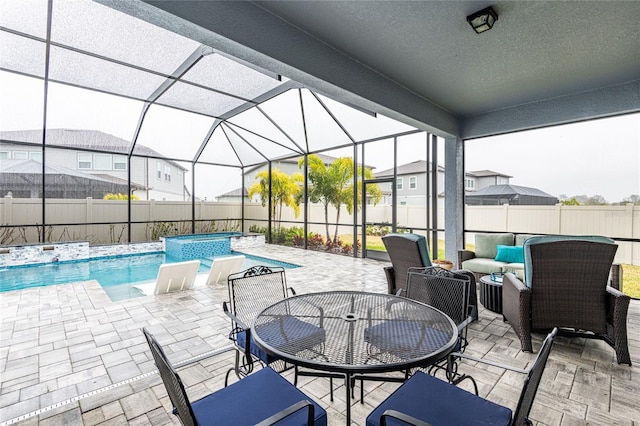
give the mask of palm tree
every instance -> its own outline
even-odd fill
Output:
[[[342,204],[345,205],[349,213],[353,212],[354,191],[353,184],[354,162],[352,157],[342,157],[335,160],[328,166],[315,154],[310,154],[308,158],[308,178],[309,182],[308,195],[311,202],[322,204],[324,208],[325,226],[327,242],[337,240],[338,234],[338,225],[336,225],[333,239],[331,239],[329,230],[328,209],[329,205],[333,205],[336,209],[336,223],[339,223]],[[372,198],[375,205],[382,198],[382,192],[378,185],[367,185],[367,194]],[[359,179],[357,190],[357,210],[362,205],[361,187],[362,183]],[[371,169],[365,168],[365,179],[374,178]],[[299,169],[303,167],[305,158],[300,158],[298,162]],[[358,166],[358,177],[362,172],[362,166]]]
[[[298,195],[301,190],[299,183],[303,182],[303,176],[299,173],[295,173],[290,176],[278,169],[271,170],[271,179],[270,179],[268,170],[262,171],[256,174],[257,181],[252,184],[248,190],[248,197],[251,199],[255,195],[259,195],[263,207],[267,205],[269,197],[269,182],[271,181],[272,209],[269,216],[277,221],[276,227],[276,231],[280,231],[280,223],[282,215],[282,210],[284,206],[293,208],[296,219],[300,213],[299,199]]]

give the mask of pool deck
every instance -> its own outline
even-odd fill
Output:
[[[193,401],[223,386],[224,374],[233,364],[234,356],[227,336],[231,326],[220,305],[227,297],[226,285],[204,286],[183,292],[112,302],[95,281],[0,293],[0,425],[152,425],[181,424],[172,414],[169,400],[155,368],[140,327],[147,326],[162,344],[172,363],[183,365],[178,370]],[[616,364],[613,349],[598,340],[557,338],[541,383],[531,416],[537,425],[640,425],[640,300],[631,302],[628,318],[628,334],[633,367]],[[386,263],[268,245],[261,248],[242,249],[247,253],[298,264],[304,267],[286,271],[288,284],[300,293],[328,290],[386,291],[386,282],[382,268]],[[518,338],[499,315],[480,307],[480,319],[470,326],[467,353],[524,368],[536,355],[520,351]],[[511,408],[516,406],[521,384],[521,377],[500,370],[467,364],[462,367],[478,380],[481,395]],[[300,387],[327,409],[330,425],[345,425],[343,383],[335,382],[334,402],[329,401],[329,380],[321,378],[300,378]],[[352,400],[353,424],[364,425],[366,417],[398,384],[367,382],[364,404]],[[534,334],[534,350],[538,349],[544,336]]]

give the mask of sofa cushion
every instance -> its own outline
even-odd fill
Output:
[[[506,265],[505,264],[502,268],[502,273],[507,273],[509,272],[515,274],[520,280],[524,282],[524,263],[510,263]]]
[[[522,246],[511,246],[497,245],[497,253],[494,260],[509,263],[524,263],[524,252]]]
[[[541,235],[533,234],[519,234],[515,236],[515,241],[514,245],[524,246],[524,241],[525,241],[529,238],[534,237],[538,237]]]
[[[514,246],[514,234],[510,233],[492,234],[479,234],[481,233],[475,235],[475,254],[476,258],[482,258],[495,259],[497,252],[497,245]]]
[[[500,262],[493,259],[481,258],[474,258],[469,260],[462,262],[462,269],[466,269],[476,273],[489,274],[492,272],[502,272],[504,266],[508,264],[505,262]]]
[[[525,280],[524,282],[527,287],[531,288],[532,269],[531,264],[531,255],[530,246],[536,244],[541,244],[558,241],[569,240],[574,240],[589,241],[612,244],[616,244],[614,240],[603,236],[578,236],[556,235],[549,235],[545,236],[538,236],[529,238],[524,245]]]

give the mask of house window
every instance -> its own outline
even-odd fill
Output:
[[[470,190],[474,189],[475,185],[475,183],[473,179],[465,179],[465,189],[469,189]]]
[[[94,154],[94,163],[93,168],[96,170],[111,170],[112,168],[112,156],[108,154]]]
[[[127,168],[127,158],[126,156],[118,155],[114,155],[113,158],[113,169],[116,170],[126,170]]]
[[[0,160],[3,160],[10,159],[10,152],[8,151],[0,151]]]
[[[413,176],[409,178],[409,189],[416,189],[417,187],[417,177]]]
[[[170,167],[165,165],[164,168],[164,180],[168,182],[171,182],[171,171]]]
[[[158,161],[157,164],[156,175],[157,179],[162,179],[162,166],[161,162]]]
[[[30,152],[29,154],[31,159],[35,161],[42,162],[42,152]]]
[[[13,151],[13,159],[27,159],[28,157],[28,152],[24,151]]]
[[[78,153],[78,169],[92,169],[92,154],[88,153]]]
[[[397,178],[396,183],[396,189],[398,190],[402,190],[403,188],[403,178]]]

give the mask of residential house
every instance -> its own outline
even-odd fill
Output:
[[[397,166],[396,183],[396,198],[398,205],[417,205],[422,206],[426,204],[427,184],[427,162],[423,159]],[[479,190],[495,185],[508,185],[512,176],[489,170],[480,170],[465,173],[465,189],[467,195]],[[440,205],[444,197],[444,182],[445,170],[443,166],[437,165],[437,192]],[[391,187],[389,183],[380,184],[383,191],[383,204],[392,204]],[[394,176],[393,168],[374,173],[377,179],[388,179]],[[428,173],[432,171],[431,166]],[[553,197],[547,194],[548,197]]]
[[[46,181],[47,196],[59,196],[63,198],[102,198],[105,194],[114,190],[126,193],[128,189],[128,154],[131,142],[100,131],[92,130],[46,129],[46,155],[48,168],[45,172],[45,176],[57,176]],[[180,201],[189,200],[191,196],[185,185],[185,175],[187,170],[176,162],[165,159],[157,152],[145,146],[137,145],[135,153],[155,158],[132,156],[130,161],[132,189],[135,195],[144,200],[167,200]],[[38,174],[34,162],[41,164],[43,155],[42,148],[42,132],[37,130],[0,131],[0,160],[5,164],[0,169],[2,192],[11,192],[15,196],[22,196],[36,198],[42,196],[36,191],[28,191],[17,188],[12,189],[11,183],[17,186],[21,172],[24,180],[33,180],[33,176]],[[75,185],[75,191],[71,192],[64,186]],[[20,165],[15,160],[31,160]],[[76,187],[85,185],[84,189]]]
[[[470,193],[466,193],[465,203],[469,205],[552,205],[558,204],[559,200],[555,197],[536,188],[505,184],[506,185],[491,185]]]
[[[478,171],[465,172],[465,191],[470,192],[476,191],[492,185],[509,185],[511,176],[489,170],[478,170]]]

